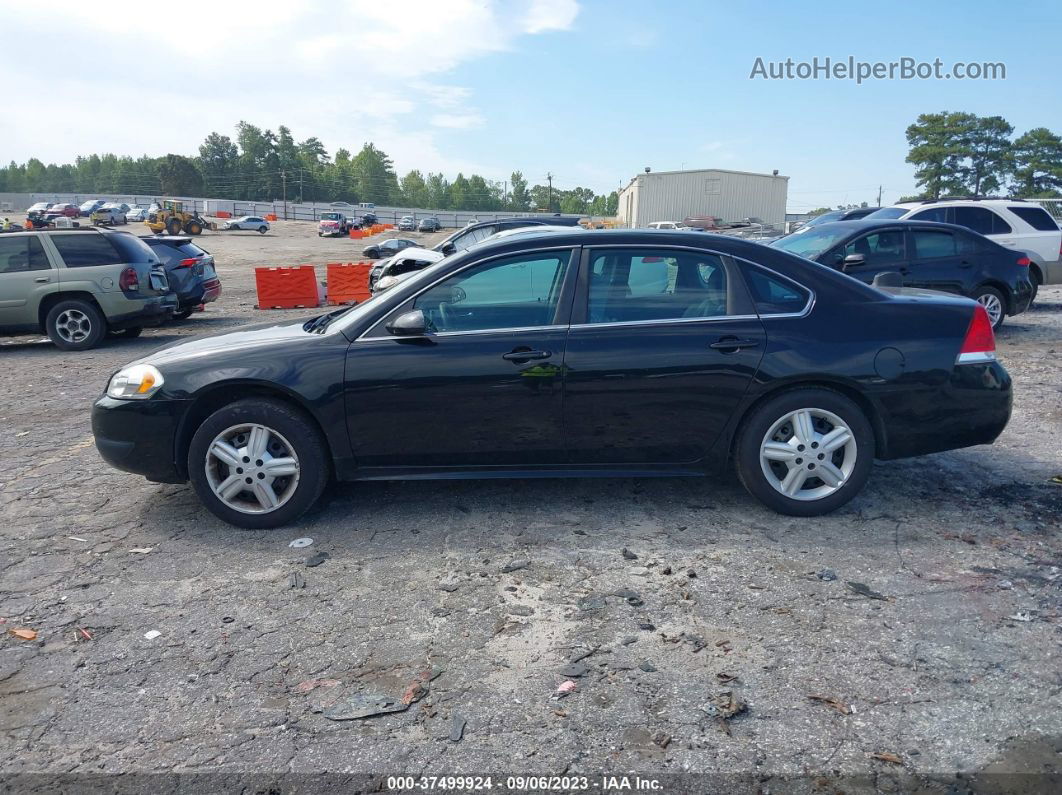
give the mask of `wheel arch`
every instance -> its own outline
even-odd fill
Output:
[[[1012,315],[1014,306],[1014,297],[1011,289],[1006,286],[1006,284],[995,279],[989,278],[979,283],[974,289],[970,297],[975,297],[978,291],[985,287],[989,287],[999,292],[1003,298],[1005,305],[1005,315]]]
[[[334,449],[328,436],[316,415],[299,395],[276,384],[253,381],[227,381],[206,387],[195,394],[189,407],[182,417],[174,439],[174,462],[177,470],[183,478],[188,478],[187,457],[192,438],[202,423],[215,411],[236,401],[254,397],[274,399],[283,402],[296,409],[307,418],[316,429],[330,457],[334,458]]]
[[[757,395],[752,401],[748,403],[732,426],[732,431],[727,442],[728,462],[734,460],[736,444],[746,423],[753,412],[766,402],[775,398],[784,393],[807,388],[819,388],[836,392],[852,400],[863,412],[870,423],[874,433],[875,445],[875,458],[886,458],[888,441],[885,423],[878,407],[857,388],[853,384],[826,376],[816,376],[785,381],[769,385],[765,391]]]
[[[39,304],[37,312],[40,329],[45,329],[45,323],[48,313],[56,304],[66,300],[83,300],[93,305],[100,313],[106,324],[107,316],[93,294],[87,291],[64,291],[60,290],[43,296]]]

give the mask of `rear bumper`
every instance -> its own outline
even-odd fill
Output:
[[[878,457],[889,459],[902,458],[991,443],[1003,432],[1011,415],[1013,393],[1011,377],[998,361],[988,363],[959,365],[955,367],[946,386],[925,395],[925,400],[906,401],[911,409],[884,417],[886,448]]]
[[[181,311],[215,301],[220,297],[222,290],[220,280],[213,279],[205,282],[201,282],[191,289],[178,294],[178,305],[177,310]]]
[[[1029,307],[1032,301],[1033,295],[1033,286],[1032,281],[1028,278],[1021,278],[1014,287],[1011,298],[1011,310],[1008,314],[1013,316],[1025,312]]]
[[[175,294],[171,293],[164,296],[145,299],[135,299],[129,302],[137,307],[129,311],[124,311],[117,314],[109,313],[107,319],[109,327],[114,330],[120,330],[132,327],[153,326],[160,325],[171,319],[178,306],[178,299]]]
[[[163,400],[118,400],[104,396],[94,403],[92,411],[92,426],[96,447],[104,461],[116,468],[143,476],[155,482],[180,483],[186,481],[175,464],[175,446],[176,430],[189,401]]]

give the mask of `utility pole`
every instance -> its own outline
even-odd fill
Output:
[[[547,172],[547,176],[548,188],[548,192],[547,211],[552,213],[552,181],[553,177],[552,173]]]
[[[286,172],[282,170],[280,173],[282,181],[282,198],[284,209],[284,220],[288,220],[287,212],[286,191]]]
[[[304,201],[303,184],[303,171],[300,167],[299,172],[299,199],[300,203]]]
[[[881,207],[882,186],[880,185],[879,184],[879,188],[877,200],[877,207]]]

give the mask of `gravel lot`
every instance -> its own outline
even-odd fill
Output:
[[[732,481],[659,480],[423,482],[337,486],[296,528],[241,532],[211,517],[185,486],[159,486],[104,466],[91,442],[89,406],[116,367],[178,337],[307,312],[255,311],[252,266],[357,261],[364,241],[318,239],[311,224],[279,222],[270,233],[206,234],[200,242],[217,257],[223,298],[189,320],[85,353],[64,353],[37,337],[0,338],[0,631],[0,774],[188,773],[136,789],[192,788],[231,790],[265,779],[283,791],[314,789],[300,774],[561,774],[594,776],[632,772],[666,777],[672,790],[722,788],[722,774],[749,776],[728,786],[736,791],[947,790],[937,779],[988,792],[1046,791],[1062,782],[994,774],[1062,770],[1062,487],[1050,481],[1062,472],[1062,287],[1044,288],[1034,310],[1006,323],[997,344],[1016,385],[1015,417],[996,445],[877,465],[864,495],[829,518],[797,519],[770,514]],[[359,693],[398,698],[428,670],[435,676],[406,711],[344,722],[328,719]],[[575,692],[558,700],[557,686],[584,667]],[[46,777],[12,780],[20,788],[45,787]],[[35,629],[37,640],[20,640],[7,629]],[[303,565],[317,551],[331,555],[320,567]],[[288,548],[302,535],[314,539],[307,549]]]

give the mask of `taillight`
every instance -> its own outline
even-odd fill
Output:
[[[196,257],[189,258],[183,259],[179,262],[178,267],[192,267],[199,263],[199,259],[200,258]]]
[[[1022,266],[1029,267],[1031,264],[1031,260],[1027,257],[1023,256],[1017,259],[1017,265]]]
[[[139,278],[136,270],[132,267],[128,267],[122,271],[119,280],[119,286],[124,291],[139,291]]]
[[[956,362],[957,364],[980,363],[995,360],[995,340],[992,325],[987,312],[983,306],[978,304],[975,309]]]

